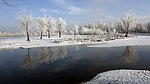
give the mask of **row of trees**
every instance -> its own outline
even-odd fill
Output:
[[[80,31],[77,33],[84,35],[92,35],[90,34],[95,35],[96,33],[96,35],[108,33],[117,33],[115,32],[122,33],[126,33],[125,37],[127,37],[129,32],[140,33],[149,33],[150,31],[150,22],[145,24],[142,24],[144,23],[138,21],[138,16],[137,18],[134,11],[129,11],[129,12],[124,14],[120,19],[120,21],[119,21],[114,24],[112,22],[106,23],[102,21],[100,21],[95,25],[94,23],[80,26],[78,31]]]
[[[56,20],[55,18],[50,16],[46,16],[46,15],[42,17],[33,17],[29,10],[25,9],[23,11],[25,12],[18,17],[20,27],[24,29],[26,33],[27,39],[27,41],[30,41],[29,35],[30,37],[29,30],[32,28],[36,28],[40,34],[40,39],[42,39],[43,34],[46,30],[48,34],[48,38],[50,38],[50,36],[53,30],[54,32],[56,29],[56,27],[59,33],[59,37],[61,37],[61,34],[67,24],[64,18],[63,20],[61,17]]]
[[[24,9],[24,13],[18,17],[19,22],[21,27],[26,31],[27,39],[27,41],[30,41],[29,36],[29,29],[32,28],[36,28],[38,31],[40,35],[40,39],[42,39],[43,33],[47,32],[48,36],[49,39],[50,37],[52,32],[55,32],[57,30],[58,35],[59,33],[59,37],[61,37],[61,33],[64,31],[66,31],[66,34],[71,34],[78,35],[76,34],[85,35],[97,35],[109,33],[117,33],[115,32],[122,33],[126,33],[125,37],[127,37],[129,32],[136,32],[141,33],[150,32],[150,23],[143,24],[142,22],[139,22],[137,17],[136,16],[134,11],[130,11],[127,13],[126,13],[121,17],[119,22],[116,22],[114,25],[112,22],[106,23],[102,21],[99,21],[96,25],[93,23],[86,25],[82,25],[80,26],[76,25],[72,28],[74,29],[64,30],[67,24],[65,20],[61,18],[56,19],[53,17],[49,16],[37,17],[33,17],[31,13],[26,9]]]

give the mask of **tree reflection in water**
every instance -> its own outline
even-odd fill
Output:
[[[127,64],[131,65],[135,65],[135,64],[139,59],[139,58],[135,49],[134,50],[131,46],[127,46],[125,51],[123,55],[123,58]]]
[[[23,62],[22,68],[24,69],[28,69],[26,70],[31,69],[35,69],[36,68],[36,64],[34,60],[33,60],[31,55],[30,57],[30,48],[28,48],[27,51],[27,53],[23,58],[24,61]]]
[[[79,46],[74,46],[74,50],[77,51],[79,50]]]
[[[51,47],[43,48],[39,48],[38,54],[37,57],[38,63],[43,64],[41,63],[46,63],[53,62],[59,59],[64,59],[64,58],[67,54],[66,47],[62,46],[60,47]]]

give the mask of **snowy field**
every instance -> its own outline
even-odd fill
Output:
[[[110,41],[101,42],[99,45],[94,45],[88,47],[115,47],[126,46],[130,46],[143,45],[150,45],[150,36],[137,36],[139,37],[135,37],[124,39],[118,39]]]
[[[81,39],[77,41],[78,40],[74,40],[70,39],[72,40],[68,39],[70,40],[66,39],[70,37],[61,38],[53,37],[49,39],[47,37],[43,37],[43,39],[39,39],[39,37],[31,37],[30,40],[32,41],[26,41],[26,37],[1,37],[0,40],[0,49],[6,49],[21,48],[25,48],[40,47],[58,46],[74,45],[90,44],[93,45],[88,47],[110,47],[125,46],[141,45],[150,45],[150,36],[137,36],[139,37],[134,37],[122,39],[110,40],[111,41],[96,42],[88,40],[82,40],[81,42]],[[62,39],[67,41],[59,42],[56,41],[61,41]]]
[[[101,73],[97,75],[91,80],[85,83],[81,83],[84,84],[149,84],[150,82],[150,71],[142,70],[111,70],[113,71],[109,71],[102,73]]]
[[[67,38],[70,38],[68,37],[60,38],[56,37],[48,38],[46,37],[47,36],[43,37],[43,39],[39,39],[39,37],[30,37],[30,41],[26,41],[26,37],[1,37],[0,40],[0,49],[9,49],[24,48],[28,48],[39,47],[43,47],[56,46],[60,46],[75,45],[89,44],[93,44],[93,43],[95,44],[96,42],[87,42],[89,41],[84,42],[73,40],[69,40]],[[68,40],[66,41],[60,42],[56,42],[58,41],[61,41],[61,39],[66,39]]]

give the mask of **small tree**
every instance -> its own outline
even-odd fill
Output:
[[[35,18],[35,25],[38,30],[40,34],[40,39],[42,39],[43,34],[45,31],[45,27],[46,21],[44,17],[39,17]]]
[[[137,18],[135,18],[135,12],[133,11],[128,11],[130,12],[123,14],[125,15],[121,18],[121,22],[122,22],[124,27],[126,31],[126,33],[125,37],[127,37],[129,32],[129,29],[134,28],[134,27],[136,24]]]
[[[64,29],[67,24],[65,20],[60,17],[61,18],[58,18],[57,22],[57,26],[59,34],[59,37],[61,37],[61,33],[62,33]]]
[[[54,31],[55,30],[56,22],[55,18],[54,18],[50,16],[49,17],[45,17],[46,22],[45,26],[46,24],[48,34],[48,38],[50,38],[50,36],[53,30]]]
[[[24,13],[18,17],[19,23],[19,24],[21,27],[22,28],[25,30],[27,37],[27,41],[30,41],[29,34],[29,29],[30,29],[32,24],[31,24],[33,19],[32,15],[29,11],[28,9],[27,11],[26,7],[24,10],[23,8]]]

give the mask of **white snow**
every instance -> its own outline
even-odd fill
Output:
[[[44,39],[39,39],[39,37],[30,37],[30,40],[32,41],[26,41],[26,37],[1,37],[0,40],[0,49],[5,49],[20,48],[25,48],[38,47],[42,47],[57,46],[75,45],[88,44],[89,44],[93,45],[88,47],[110,47],[125,46],[141,45],[150,45],[150,36],[142,36],[134,37],[123,39],[118,39],[109,41],[99,42],[94,42],[90,40],[89,41],[85,40],[81,41],[84,37],[77,42],[77,40],[67,40],[70,38],[66,36],[63,38],[61,38],[53,37],[49,39],[45,36],[45,37],[42,38]],[[62,40],[61,39],[66,40],[68,41],[60,42],[58,42]]]
[[[101,42],[99,45],[95,45],[89,46],[87,47],[114,47],[125,46],[129,46],[142,45],[150,45],[150,36],[137,36],[139,37],[135,37],[123,39],[118,39],[110,41]]]
[[[150,71],[144,70],[111,70],[113,71],[109,71],[101,73],[97,75],[91,80],[87,82],[81,84],[149,84],[150,82]]]
[[[89,42],[81,42],[73,41],[69,41],[59,42],[61,43],[57,42],[55,41],[61,41],[59,40],[64,39],[66,38],[61,38],[53,37],[49,39],[47,37],[43,37],[43,39],[39,39],[39,37],[30,37],[30,40],[32,41],[26,41],[26,37],[1,37],[0,40],[0,49],[10,49],[21,48],[25,48],[40,47],[44,47],[55,46],[59,46],[74,45],[89,44]]]

